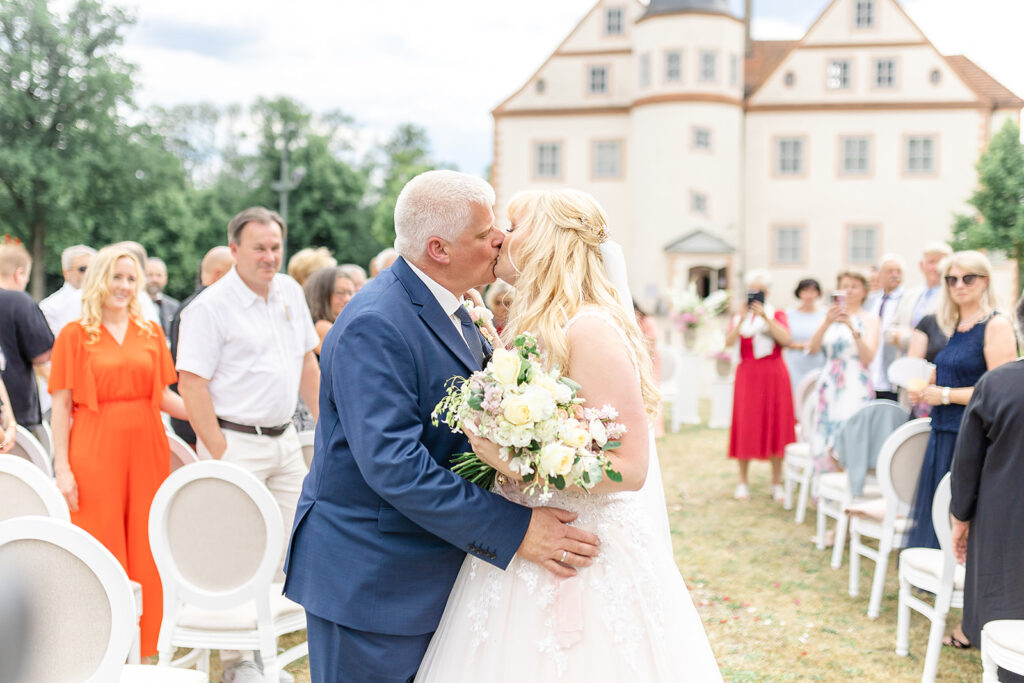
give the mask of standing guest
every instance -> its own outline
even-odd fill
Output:
[[[881,275],[879,269],[876,265],[872,265],[869,270],[868,281],[868,292],[863,307],[867,310],[874,310],[877,306],[878,301],[881,295]]]
[[[810,278],[799,281],[794,293],[799,302],[798,306],[787,309],[786,314],[792,340],[783,355],[789,373],[793,395],[796,396],[797,386],[804,377],[811,373],[820,374],[820,370],[824,363],[824,355],[820,352],[812,354],[809,351],[809,341],[824,319],[825,312],[817,307],[817,301],[821,296],[821,287],[817,280]]]
[[[852,271],[842,271],[838,277],[838,291],[834,293],[824,319],[808,343],[811,354],[824,350],[825,362],[816,386],[817,406],[815,412],[815,432],[812,438],[811,449],[816,473],[836,471],[838,467],[832,452],[836,437],[843,423],[874,397],[868,373],[868,365],[875,356],[879,333],[879,322],[876,316],[864,310],[863,306],[868,290],[868,280],[863,274]]]
[[[367,272],[359,265],[350,263],[339,266],[341,270],[355,285],[357,292],[364,286],[367,280]]]
[[[925,245],[919,266],[926,283],[923,286],[907,291],[900,301],[892,324],[884,329],[885,342],[897,345],[901,351],[909,352],[913,332],[924,317],[935,312],[938,302],[942,283],[939,272],[940,262],[952,254],[952,249],[944,242],[933,241]]]
[[[144,274],[130,249],[112,245],[97,252],[83,283],[83,316],[63,329],[54,348],[49,388],[53,398],[52,425],[56,482],[71,509],[71,521],[99,540],[120,562],[128,576],[143,585],[143,612],[141,620],[141,655],[155,655],[163,605],[160,579],[148,544],[148,521],[151,502],[159,486],[169,473],[170,455],[160,410],[182,419],[186,414],[181,399],[168,388],[176,377],[161,327],[143,318],[137,296]]]
[[[165,333],[169,335],[171,322],[180,305],[179,301],[169,296],[165,295],[163,291],[167,283],[167,270],[165,262],[157,257],[149,257],[146,262],[145,275],[146,279],[145,290],[159,311],[160,324]]]
[[[319,369],[313,350],[319,341],[301,288],[293,278],[279,273],[287,225],[279,215],[260,206],[241,211],[228,225],[227,236],[235,266],[221,279],[207,288],[183,311],[178,348],[179,389],[198,440],[197,449],[201,455],[233,462],[248,470],[269,488],[281,511],[285,538],[289,535],[306,468],[299,439],[291,420],[300,394],[315,420],[318,413]],[[239,653],[220,653],[226,671],[233,668],[236,681],[255,674],[258,666],[249,658],[241,659]]]
[[[143,317],[147,320],[161,324],[160,311],[147,292],[144,286],[140,286],[138,294],[137,294],[142,310]],[[111,246],[123,247],[128,250],[140,265],[145,274],[148,258],[147,251],[140,242],[130,241],[122,241]]]
[[[300,286],[304,285],[305,281],[315,272],[323,268],[336,266],[337,262],[326,247],[313,248],[307,247],[296,252],[288,261],[287,272]]]
[[[1020,447],[1024,439],[1024,363],[1016,362],[1002,365],[983,376],[976,385],[963,417],[952,463],[951,475],[952,502],[951,507],[954,554],[959,562],[966,563],[963,617],[960,634],[954,632],[947,643],[954,646],[979,642],[981,629],[988,621],[1004,619],[1024,620],[1024,583],[1021,579],[1021,567],[1024,562],[1024,526],[1018,522],[1024,518],[1024,498],[1020,494],[1024,481],[1024,453]],[[1024,297],[1016,305],[1017,333],[1024,337]]]
[[[61,261],[64,283],[60,289],[41,301],[39,305],[54,335],[58,335],[66,324],[81,317],[81,287],[88,267],[95,252],[94,248],[79,244],[64,249],[61,255]]]
[[[748,471],[751,459],[770,461],[772,472],[772,498],[781,503],[784,496],[781,484],[781,459],[786,445],[795,441],[794,426],[794,409],[789,375],[782,357],[782,351],[791,341],[786,314],[767,303],[767,293],[771,283],[771,276],[767,271],[756,269],[746,274],[747,298],[740,312],[733,317],[725,342],[727,348],[739,341],[741,359],[735,374],[733,408],[728,457],[736,459],[739,467],[739,481],[733,497],[742,501],[749,498]]]
[[[32,261],[30,254],[18,241],[0,243],[0,349],[6,359],[6,366],[1,374],[9,394],[17,422],[28,428],[40,426],[42,419],[38,389],[35,374],[36,370],[45,377],[54,337],[45,317],[40,309],[25,291],[31,275]]]
[[[904,291],[902,285],[904,266],[903,259],[893,253],[882,257],[879,267],[881,290],[874,307],[867,309],[879,318],[880,330],[887,330],[896,323],[896,316]],[[902,354],[899,346],[891,342],[891,336],[882,335],[875,355],[869,367],[869,371],[876,398],[897,401],[898,396],[887,375],[889,366]]]
[[[652,361],[652,375],[656,380],[660,378],[661,368],[661,360],[657,345],[658,341],[658,333],[655,318],[642,310],[634,298],[632,302],[635,318],[643,336]],[[498,315],[496,311],[494,321],[499,335],[507,321],[508,311],[511,306],[511,299],[515,290],[508,286],[504,281],[498,280],[487,292],[489,302],[491,298],[491,291],[502,285],[509,289],[505,294],[495,297],[495,303],[499,308],[503,307],[502,327],[497,327]],[[659,404],[658,413],[652,419],[654,436],[658,438],[664,436],[665,430],[663,415]],[[488,304],[493,313],[495,308]]]
[[[231,269],[234,264],[234,259],[229,248],[225,246],[218,246],[209,250],[201,261],[198,275],[199,285],[197,289],[180,304],[173,317],[170,325],[169,338],[170,350],[173,360],[177,362],[177,347],[180,327],[181,313],[196,297],[204,289],[218,280]],[[171,418],[171,426],[174,432],[194,449],[197,441],[195,433],[187,419]],[[177,392],[176,382],[171,388]]]
[[[515,290],[504,281],[498,280],[488,287],[484,297],[484,302],[486,306],[494,315],[493,323],[496,331],[499,335],[507,324],[509,311],[515,295]],[[649,325],[653,325],[652,319]],[[654,375],[657,376],[657,370]]]
[[[911,402],[931,405],[931,430],[910,516],[914,523],[909,532],[907,547],[939,547],[931,518],[932,499],[940,480],[949,471],[964,410],[974,392],[974,387],[983,374],[1016,358],[1016,341],[1011,323],[997,311],[997,301],[990,282],[991,266],[987,258],[976,250],[955,253],[943,261],[940,271],[946,285],[941,291],[936,317],[939,326],[949,337],[949,342],[936,356],[934,382],[921,391],[908,391]]]
[[[314,273],[302,287],[320,342],[314,350],[314,354],[319,358],[321,345],[326,335],[341,312],[357,290],[356,283],[347,275],[342,267],[328,267]]]
[[[375,257],[371,261],[369,266],[370,272],[369,276],[371,279],[375,277],[382,271],[390,267],[397,259],[399,255],[397,251],[393,248],[388,248],[383,250]]]

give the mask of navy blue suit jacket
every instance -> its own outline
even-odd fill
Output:
[[[318,617],[357,630],[396,635],[416,635],[434,632],[467,551],[503,569],[511,561],[525,534],[532,512],[470,483],[450,471],[450,455],[469,450],[468,440],[442,424],[434,428],[429,415],[444,393],[446,380],[480,369],[467,345],[430,291],[402,258],[365,286],[347,305],[324,340],[321,357],[320,415],[316,429],[314,458],[299,501],[286,566],[285,594]]]

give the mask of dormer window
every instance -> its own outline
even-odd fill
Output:
[[[855,27],[863,29],[875,27],[875,4],[874,0],[856,0],[855,7],[855,15],[854,19]]]
[[[535,89],[538,94],[544,93],[546,86],[545,79],[538,79],[535,84]]]
[[[606,9],[606,20],[605,29],[607,35],[622,35],[624,32],[623,9],[618,7]]]

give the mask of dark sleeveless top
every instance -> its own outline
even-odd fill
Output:
[[[974,386],[987,370],[987,366],[984,351],[985,330],[988,322],[995,313],[994,312],[965,332],[955,330],[944,349],[935,356],[937,386],[954,388]],[[966,406],[957,404],[934,406],[931,411],[932,429],[957,432]]]

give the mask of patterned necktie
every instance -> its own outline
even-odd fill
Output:
[[[455,313],[461,324],[462,334],[469,348],[478,364],[482,367],[484,355],[480,335],[468,312],[464,306],[460,305]]]

